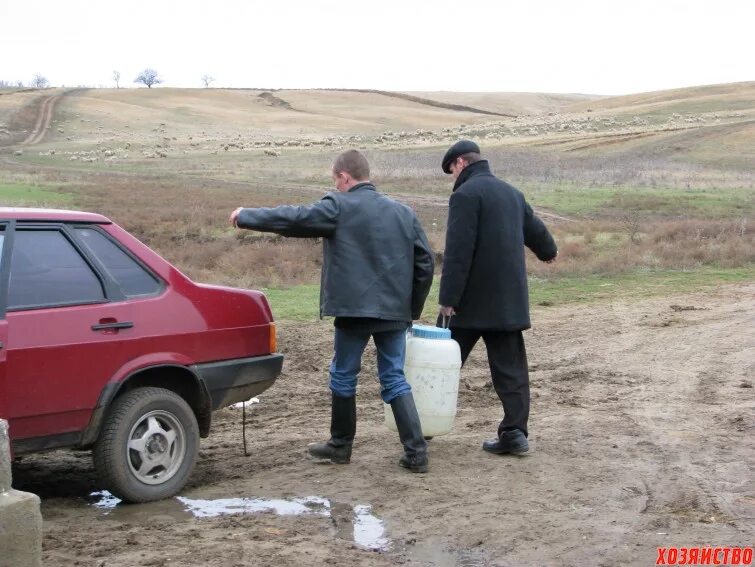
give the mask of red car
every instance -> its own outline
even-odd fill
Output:
[[[106,488],[125,501],[138,502],[167,498],[182,489],[196,461],[200,438],[209,435],[212,411],[249,398],[269,388],[280,374],[283,356],[276,352],[276,332],[269,304],[261,292],[197,284],[105,216],[84,212],[0,207],[0,417],[10,422],[11,447],[15,455],[60,447],[93,448],[95,466]]]

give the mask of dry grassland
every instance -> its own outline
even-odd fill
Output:
[[[320,260],[319,243],[234,232],[225,223],[229,211],[238,205],[255,206],[313,202],[330,188],[328,164],[342,148],[358,147],[368,155],[373,167],[373,178],[384,192],[415,207],[440,258],[444,244],[446,207],[452,181],[440,172],[439,160],[448,144],[461,137],[478,139],[495,172],[524,191],[555,232],[560,244],[560,262],[546,268],[533,260],[530,267],[533,277],[548,278],[619,274],[639,270],[694,270],[702,267],[745,268],[753,262],[753,235],[755,135],[755,82],[587,100],[585,96],[508,93],[408,93],[413,97],[520,115],[510,118],[451,110],[375,92],[146,89],[99,89],[75,91],[62,98],[45,140],[2,166],[0,184],[36,188],[28,202],[49,201],[49,189],[57,187],[69,205],[101,211],[129,228],[196,279],[262,288],[316,282]],[[0,95],[0,108],[16,122],[30,119],[38,93],[23,92]]]
[[[452,104],[464,105],[498,113],[515,115],[538,114],[550,112],[558,112],[578,103],[602,99],[603,97],[593,95],[577,94],[524,93],[480,92],[476,93],[444,92],[428,92],[412,91],[405,94],[436,100]]]

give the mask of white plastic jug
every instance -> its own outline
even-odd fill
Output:
[[[404,371],[411,388],[421,423],[423,436],[432,437],[449,433],[453,427],[456,413],[461,364],[460,346],[452,339],[450,330],[430,326],[414,325],[407,336],[406,354]],[[398,431],[390,405],[384,404],[385,426],[394,431]]]

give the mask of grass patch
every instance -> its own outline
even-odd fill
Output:
[[[615,188],[589,188],[567,187],[556,187],[552,188],[533,188],[532,190],[524,189],[525,194],[529,201],[537,206],[546,208],[560,214],[580,216],[598,211],[608,204],[621,191]]]
[[[641,298],[699,291],[726,284],[738,283],[755,280],[755,265],[749,265],[741,268],[721,269],[707,267],[693,270],[671,270],[657,271],[641,270],[608,276],[594,275],[582,277],[560,277],[548,280],[536,278],[530,278],[530,302],[532,306],[555,306],[604,300]],[[310,321],[319,318],[319,285],[301,285],[288,288],[270,288],[263,290],[270,302],[274,316],[279,320]],[[426,321],[434,321],[438,307],[439,279],[436,277],[422,317]]]
[[[72,197],[69,195],[50,188],[45,188],[35,185],[19,183],[6,183],[0,182],[0,204],[5,205],[41,205],[71,203]]]
[[[285,288],[268,288],[262,290],[269,300],[274,316],[277,320],[313,320],[319,318],[319,301],[320,285],[308,284]]]
[[[681,215],[702,218],[728,218],[752,215],[755,205],[752,189],[742,188],[707,188],[689,189],[667,188],[609,187],[597,187],[593,188],[562,186],[551,188],[538,188],[526,192],[533,203],[561,214],[579,216],[596,213],[614,213],[625,211],[653,215]]]
[[[721,285],[755,280],[755,264],[740,268],[722,269],[707,267],[691,270],[671,270],[655,271],[642,269],[631,272],[607,276],[593,275],[582,277],[561,277],[550,280],[530,279],[530,299],[532,306],[541,305],[550,306],[615,299],[642,298],[663,295],[700,291]]]

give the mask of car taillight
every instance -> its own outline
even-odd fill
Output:
[[[274,322],[269,323],[269,353],[275,353],[277,349],[277,345],[276,326]]]

